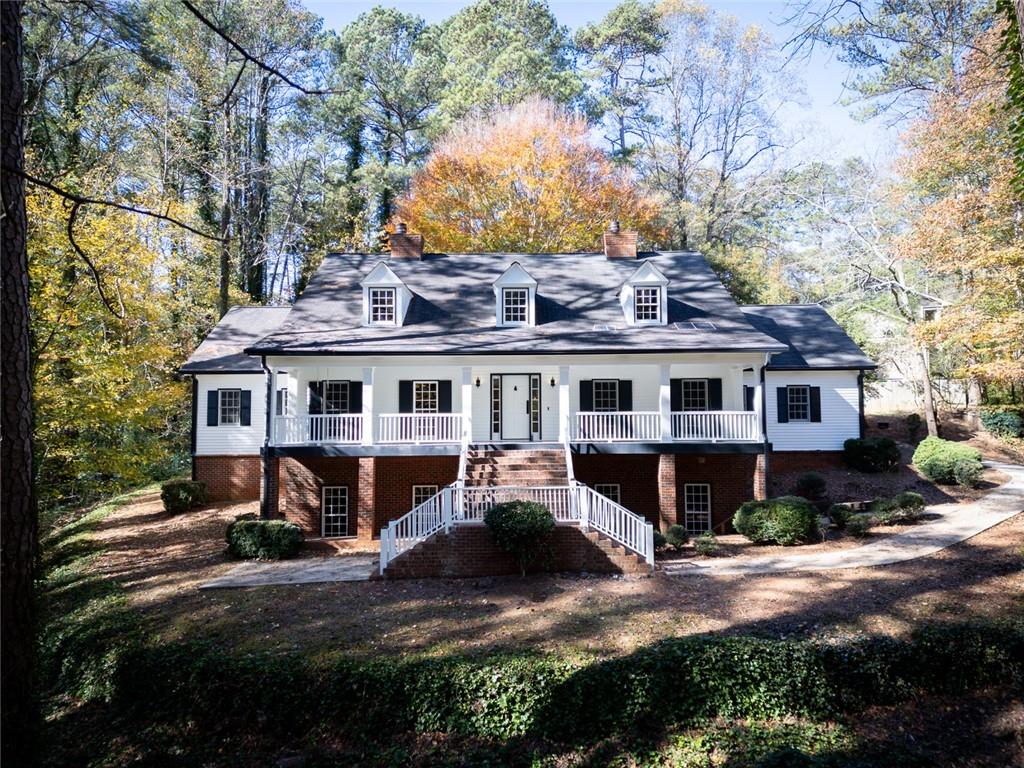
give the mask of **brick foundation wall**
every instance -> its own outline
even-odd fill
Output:
[[[623,506],[658,526],[660,517],[659,472],[659,456],[654,454],[589,454],[573,456],[573,468],[576,480],[590,486],[599,483],[620,484],[621,502]]]
[[[838,468],[844,467],[843,451],[772,451],[769,458],[771,474],[809,471],[814,470]]]
[[[378,533],[389,522],[410,511],[412,504],[412,486],[417,485],[437,485],[439,490],[457,480],[459,456],[410,456],[406,457],[379,457],[375,459],[375,529]]]
[[[247,501],[260,499],[261,493],[262,460],[260,456],[193,456],[193,470],[195,479],[206,483],[208,496],[211,501]]]
[[[711,507],[712,529],[717,533],[732,533],[731,518],[741,504],[755,498],[755,479],[758,457],[754,454],[713,454],[703,455],[681,454],[676,456],[676,491],[680,523],[683,519],[684,497],[684,486],[688,483],[708,483],[711,487]]]
[[[407,553],[403,554],[388,567],[385,574],[387,578],[423,578],[436,577],[457,578],[516,574],[520,572],[513,558],[495,546],[491,532],[483,525],[456,525],[449,534],[441,533]],[[647,573],[650,569],[635,558],[611,556],[576,526],[560,525],[555,528],[552,537],[552,557],[548,563],[535,565],[530,571],[583,571],[595,573]]]
[[[278,500],[274,516],[280,516],[300,526],[308,537],[320,537],[322,529],[321,522],[321,499],[323,486],[347,486],[348,490],[350,525],[349,533],[359,539],[369,539],[372,535],[372,527],[363,524],[359,512],[360,484],[359,459],[352,457],[280,457],[278,461]]]

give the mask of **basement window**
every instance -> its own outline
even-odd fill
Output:
[[[322,503],[321,507],[322,521],[322,537],[327,538],[333,538],[346,537],[350,535],[348,505],[349,499],[347,486],[325,486],[322,491]]]
[[[412,485],[412,507],[416,508],[430,499],[437,494],[439,489],[437,485]]]
[[[611,501],[617,504],[621,504],[621,488],[620,484],[599,483],[594,485],[595,492],[607,498]]]
[[[699,534],[711,530],[710,485],[702,483],[696,484],[687,483],[684,487],[684,526],[689,534]]]

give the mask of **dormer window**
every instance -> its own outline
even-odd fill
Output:
[[[661,287],[637,287],[635,290],[635,318],[638,323],[647,322],[659,323],[661,319],[660,311],[661,303]]]
[[[502,288],[503,324],[508,325],[522,325],[528,322],[529,289],[525,288]]]
[[[369,288],[369,312],[371,325],[394,325],[396,316],[396,292],[394,288]]]
[[[622,286],[619,297],[625,320],[630,326],[667,325],[667,297],[668,279],[652,262],[648,261],[641,264]]]
[[[513,262],[494,283],[494,289],[496,301],[496,324],[500,327],[531,326],[536,325],[535,308],[537,281],[517,262]]]

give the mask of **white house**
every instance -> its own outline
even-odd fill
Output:
[[[693,532],[725,529],[738,504],[765,493],[767,473],[775,466],[790,470],[837,462],[844,440],[862,434],[862,372],[875,366],[819,306],[737,306],[699,253],[687,252],[637,253],[632,233],[606,233],[604,253],[542,254],[422,254],[422,239],[402,231],[391,235],[391,254],[329,254],[293,308],[237,308],[228,313],[181,370],[194,377],[193,471],[217,499],[262,498],[263,515],[294,520],[312,537],[381,544],[382,568],[397,564],[402,553],[438,534],[474,522],[495,499],[527,497],[546,500],[562,523],[596,531],[647,559],[651,527],[681,523]]]

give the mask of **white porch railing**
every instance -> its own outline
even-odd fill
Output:
[[[274,445],[318,444],[327,443],[357,444],[361,442],[363,433],[363,416],[359,414],[331,414],[327,415],[274,416]]]
[[[463,435],[461,414],[437,413],[435,414],[383,414],[378,417],[378,442],[383,443],[459,443]]]
[[[644,558],[646,563],[653,567],[654,559],[653,526],[643,518],[596,492],[592,488],[578,483],[567,486],[508,487],[465,487],[458,480],[381,530],[380,551],[380,573],[384,574],[389,562],[442,530],[449,530],[453,524],[482,521],[486,511],[496,504],[517,499],[537,501],[547,505],[558,523],[578,523],[585,531],[591,527]]]
[[[690,411],[671,413],[673,440],[686,441],[757,441],[761,439],[757,413],[749,411]]]
[[[577,412],[573,440],[578,441],[661,441],[660,412]]]

